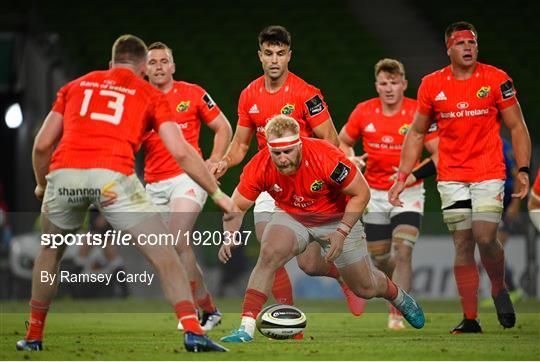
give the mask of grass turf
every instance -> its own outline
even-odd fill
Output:
[[[365,313],[360,317],[356,318],[346,312],[343,301],[298,301],[297,305],[307,313],[308,321],[304,340],[273,341],[258,334],[253,342],[242,344],[226,344],[231,353],[215,353],[195,354],[185,352],[180,333],[175,330],[176,320],[166,303],[157,301],[113,301],[109,300],[77,301],[64,300],[55,302],[47,321],[45,351],[39,353],[17,352],[14,345],[17,340],[24,337],[24,321],[27,317],[27,304],[19,302],[5,302],[1,304],[0,337],[0,359],[7,360],[253,360],[540,360],[540,301],[524,301],[517,304],[518,320],[516,327],[506,331],[499,326],[493,308],[481,309],[480,316],[484,333],[477,335],[450,335],[449,330],[460,321],[459,306],[457,302],[423,302],[427,320],[426,325],[421,331],[409,327],[403,331],[390,331],[385,328],[387,320],[386,307],[382,302],[369,303]],[[225,300],[217,302],[225,312],[223,323],[209,334],[216,341],[239,323],[239,300]]]

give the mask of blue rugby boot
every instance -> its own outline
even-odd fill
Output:
[[[418,303],[408,294],[402,289],[398,286],[398,295],[395,300],[391,302],[402,314],[409,324],[415,328],[419,329],[423,327],[425,323],[425,317],[422,309]]]
[[[243,326],[240,326],[240,328],[236,330],[233,330],[231,334],[227,336],[222,337],[219,341],[225,342],[236,343],[240,343],[249,342],[253,340],[253,338],[250,334],[246,332]]]
[[[192,352],[228,352],[228,349],[212,341],[208,336],[204,335],[200,335],[190,332],[184,332],[184,345],[187,351]]]
[[[16,344],[16,349],[19,351],[41,351],[43,350],[42,341],[36,340],[29,341],[22,339],[24,340],[19,340]]]

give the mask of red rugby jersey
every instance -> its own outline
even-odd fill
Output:
[[[358,170],[339,149],[324,140],[302,137],[302,152],[301,165],[294,175],[285,175],[280,173],[271,159],[269,151],[267,147],[258,152],[254,157],[244,168],[237,190],[248,199],[254,201],[260,193],[267,191],[275,201],[276,205],[303,224],[309,226],[314,226],[340,220],[344,212],[348,197],[341,190],[350,184]]]
[[[271,93],[266,90],[263,75],[249,84],[241,93],[238,108],[238,125],[251,128],[256,130],[259,150],[267,146],[264,132],[264,128],[270,118],[278,114],[289,115],[300,124],[300,136],[309,136],[313,134],[312,129],[320,125],[330,117],[327,106],[319,89],[307,83],[293,73],[289,72],[286,81],[277,92]]]
[[[130,175],[134,173],[134,154],[140,147],[144,133],[151,128],[158,130],[161,123],[172,120],[172,115],[164,95],[130,70],[125,68],[113,68],[109,70],[91,72],[69,83],[60,89],[52,110],[63,115],[63,135],[53,155],[49,171],[62,168],[104,168]]]
[[[219,108],[206,91],[198,85],[182,81],[174,81],[173,87],[165,95],[172,111],[174,119],[180,127],[187,142],[191,144],[202,157],[202,152],[199,146],[199,139],[201,120],[207,124],[213,121],[221,112]],[[166,148],[158,135],[155,131],[150,131],[145,136],[143,142],[145,153],[145,181],[151,183],[168,179],[181,174],[184,172],[177,163]]]
[[[368,154],[364,175],[371,188],[382,190],[389,190],[395,181],[389,179],[396,172],[394,168],[399,166],[402,146],[407,132],[413,119],[417,106],[416,100],[404,96],[401,108],[396,114],[389,116],[383,115],[381,100],[377,97],[358,104],[351,114],[345,126],[346,133],[355,141],[361,137],[364,151]],[[430,129],[425,139],[426,142],[437,136],[435,123]],[[418,181],[415,185],[422,182]]]
[[[495,67],[477,62],[476,68],[471,77],[466,80],[458,80],[453,76],[450,65],[423,78],[418,93],[418,111],[424,115],[433,115],[437,118],[440,140],[439,146],[438,181],[477,182],[492,179],[505,179],[505,166],[500,135],[500,111],[505,108],[514,105],[517,101],[512,79],[503,71]]]

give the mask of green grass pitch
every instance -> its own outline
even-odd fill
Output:
[[[185,353],[180,332],[175,331],[177,321],[165,302],[159,301],[119,301],[99,300],[75,301],[55,301],[47,320],[47,326],[43,353],[15,352],[15,342],[24,336],[24,322],[27,317],[27,303],[5,302],[1,304],[0,337],[0,360],[7,360],[540,360],[540,301],[523,301],[517,304],[518,320],[516,327],[506,331],[499,326],[493,308],[480,309],[480,318],[485,333],[478,335],[450,335],[449,330],[461,320],[458,302],[423,302],[427,320],[426,325],[421,331],[409,327],[403,331],[391,331],[386,329],[387,315],[385,303],[379,302],[369,303],[365,313],[359,318],[347,313],[344,301],[297,301],[297,305],[307,314],[308,322],[303,341],[290,340],[280,341],[270,340],[257,333],[254,342],[242,344],[227,344],[231,353]],[[239,324],[240,300],[219,300],[218,304],[225,313],[223,323],[209,334],[217,340]]]

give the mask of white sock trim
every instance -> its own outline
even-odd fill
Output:
[[[245,332],[249,334],[252,338],[254,335],[256,325],[256,321],[254,318],[246,316],[243,316],[241,322],[241,327],[244,327]]]

